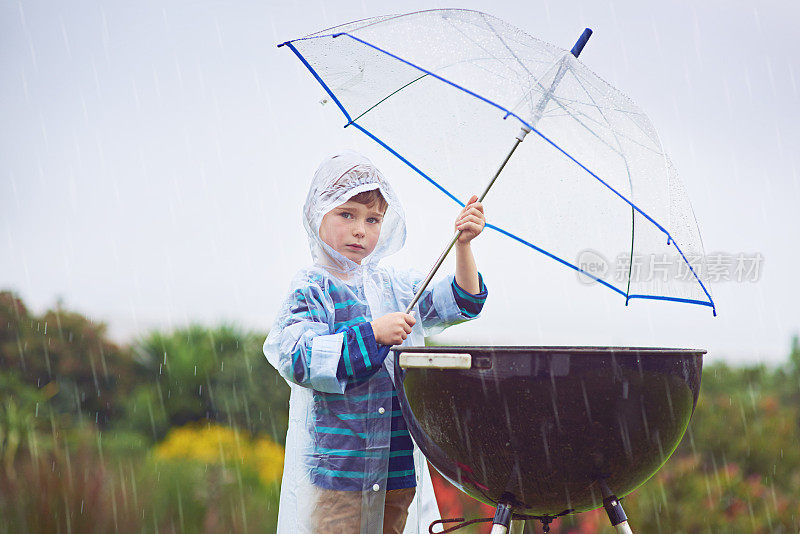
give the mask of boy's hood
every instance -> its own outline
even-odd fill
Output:
[[[314,175],[303,210],[303,222],[308,235],[311,252],[314,262],[342,274],[348,274],[356,272],[362,267],[377,265],[378,261],[402,248],[406,235],[405,215],[398,198],[385,178],[368,158],[349,149],[325,158]],[[384,218],[378,243],[372,253],[363,260],[361,266],[334,250],[319,237],[319,229],[323,216],[334,208],[344,203],[357,194],[378,188],[388,204]]]

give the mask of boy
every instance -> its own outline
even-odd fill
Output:
[[[423,277],[378,265],[378,260],[402,248],[406,234],[403,210],[390,185],[370,161],[355,152],[346,151],[324,160],[315,174],[304,207],[304,221],[315,265],[300,271],[264,345],[264,354],[291,386],[289,425],[279,511],[278,533],[378,533],[427,532],[427,527],[438,515],[427,466],[406,429],[394,387],[392,357],[382,360],[378,349],[383,345],[424,344],[424,336],[437,329],[473,318],[479,314],[487,294],[470,249],[470,241],[480,234],[485,224],[483,209],[474,196],[458,217],[455,227],[463,232],[456,245],[456,274],[428,287],[411,315],[404,313]]]

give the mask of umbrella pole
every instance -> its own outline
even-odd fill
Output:
[[[405,313],[411,313],[414,307],[452,248],[460,235],[460,232],[456,232],[438,259],[417,291],[413,299],[407,308]],[[531,131],[527,126],[523,126],[517,136],[514,144],[495,174],[478,199],[481,203],[518,146],[524,139],[527,134]],[[576,59],[579,56],[592,33],[592,29],[586,28],[570,52]],[[541,112],[564,74],[563,64],[551,85],[550,90],[540,100],[537,107],[539,112]]]
[[[462,231],[457,231],[453,236],[420,286],[415,294],[413,299],[406,309],[406,313],[410,313],[421,297],[423,293],[431,281],[460,236]],[[515,139],[514,144],[508,153],[496,172],[479,197],[477,201],[482,202],[495,182],[516,149],[530,131],[527,127],[523,127]]]

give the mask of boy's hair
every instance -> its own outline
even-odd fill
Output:
[[[379,189],[374,189],[372,190],[362,192],[350,198],[352,201],[369,206],[377,201],[379,211],[384,213],[388,207],[388,203],[383,196]]]

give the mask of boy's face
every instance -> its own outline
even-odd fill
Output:
[[[366,205],[350,200],[325,214],[320,224],[319,235],[321,239],[339,253],[358,264],[374,250],[379,238],[384,215],[379,209],[377,201],[370,205]]]

